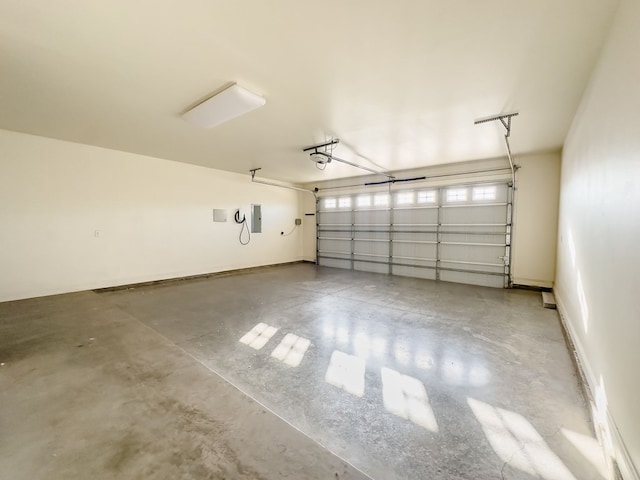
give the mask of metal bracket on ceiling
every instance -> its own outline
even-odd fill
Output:
[[[260,168],[253,168],[255,169],[250,169],[250,170],[252,181],[254,180],[256,172],[262,169]]]
[[[314,191],[294,186],[290,185],[286,185],[258,179],[255,178],[256,172],[263,168],[255,168],[249,170],[251,175],[251,179],[252,183],[257,183],[272,186],[294,190],[312,194],[316,198],[316,191]]]
[[[511,127],[511,118],[518,115],[518,111],[513,113],[497,115],[480,119],[474,121],[474,125],[490,122],[498,120],[502,123],[506,130],[506,135],[507,139],[510,135]]]
[[[314,151],[309,155],[314,154],[326,154],[329,147],[333,147],[339,143],[339,139],[333,139],[323,143],[308,147],[304,148],[302,152]],[[318,151],[323,148],[323,151]]]
[[[519,166],[514,164],[510,147],[509,139],[511,131],[511,121],[512,117],[517,116],[519,112],[513,112],[515,113],[501,114],[484,118],[474,121],[474,125],[496,121],[500,121],[506,130],[506,134],[504,135],[505,143],[507,150],[507,155],[512,175],[512,186],[515,191],[515,173]]]

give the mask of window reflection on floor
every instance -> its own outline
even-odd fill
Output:
[[[325,375],[325,381],[330,384],[342,389],[351,394],[360,397],[364,395],[365,367],[365,361],[358,357],[341,352],[336,350],[332,353],[329,365]]]
[[[490,382],[491,374],[482,360],[464,352],[417,342],[407,337],[391,338],[373,334],[362,324],[353,329],[348,322],[337,322],[326,319],[322,324],[323,337],[335,346],[352,352],[333,350],[324,378],[325,382],[357,397],[363,397],[365,390],[365,374],[367,362],[380,372],[383,405],[387,411],[433,433],[439,433],[439,426],[425,386],[420,379],[400,372],[405,368],[417,368],[429,372],[429,379],[436,375],[441,381],[450,385],[481,386]],[[517,413],[496,407],[469,397],[467,402],[495,453],[510,468],[514,468],[541,480],[577,480],[529,421]],[[291,367],[298,367],[311,347],[311,340],[288,332],[271,353],[272,357]],[[607,468],[596,439],[562,428],[564,435],[605,478]],[[258,351],[278,332],[278,328],[260,322],[241,338],[240,342]],[[397,370],[376,363],[391,363]]]
[[[585,458],[590,463],[593,465],[603,478],[609,478],[608,470],[609,470],[602,448],[596,439],[587,435],[581,434],[564,428],[560,428],[563,434]]]
[[[355,355],[366,360],[369,356],[371,351],[371,342],[369,337],[366,333],[362,332],[358,332],[354,335],[353,344],[353,350]]]
[[[374,335],[372,336],[365,332],[359,331],[353,337],[353,351],[355,355],[366,360],[371,357],[384,357],[387,352],[387,340],[383,337]]]
[[[289,333],[288,333],[276,348],[272,351],[271,356],[290,366],[295,367],[299,366],[305,354],[311,343],[308,339]]]
[[[433,432],[438,432],[438,427],[435,416],[430,404],[425,387],[418,379],[410,376],[401,374],[394,370],[387,368],[382,368],[381,373],[383,389],[383,401],[386,410],[393,414],[406,419]]]
[[[418,350],[415,355],[415,366],[420,369],[425,370],[429,370],[435,367],[435,362],[431,355],[427,352],[423,350]]]
[[[410,347],[408,343],[402,340],[396,339],[394,346],[394,356],[397,363],[404,366],[409,366],[411,362],[411,356],[410,351],[411,351]]]
[[[549,447],[537,430],[522,416],[514,412],[495,407],[472,398],[467,398],[468,403],[476,418],[480,423],[488,441],[499,458],[513,467],[544,480],[577,480],[564,464]]]
[[[259,323],[240,339],[240,343],[247,345],[256,350],[260,350],[275,334],[278,330],[278,328],[262,323]]]

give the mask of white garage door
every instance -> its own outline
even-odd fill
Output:
[[[319,196],[317,204],[317,258],[320,265],[359,270],[498,287],[509,287],[512,199],[512,190],[507,183],[483,183],[433,188],[419,188],[372,193],[368,192]]]

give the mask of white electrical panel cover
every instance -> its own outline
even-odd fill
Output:
[[[213,221],[216,222],[226,222],[227,220],[227,211],[224,209],[213,209]]]

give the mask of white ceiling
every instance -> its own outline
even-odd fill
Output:
[[[260,176],[302,183],[365,173],[334,162],[321,173],[300,149],[335,135],[342,141],[333,154],[367,166],[396,170],[504,155],[503,128],[497,123],[473,126],[474,119],[502,112],[519,111],[513,121],[512,144],[514,155],[560,149],[614,13],[618,0],[397,0],[337,1],[273,0],[269,1],[163,0],[0,0],[0,128],[18,131],[244,173],[261,166]],[[266,106],[210,130],[200,130],[181,119],[180,113],[229,82],[235,82],[267,98]]]

